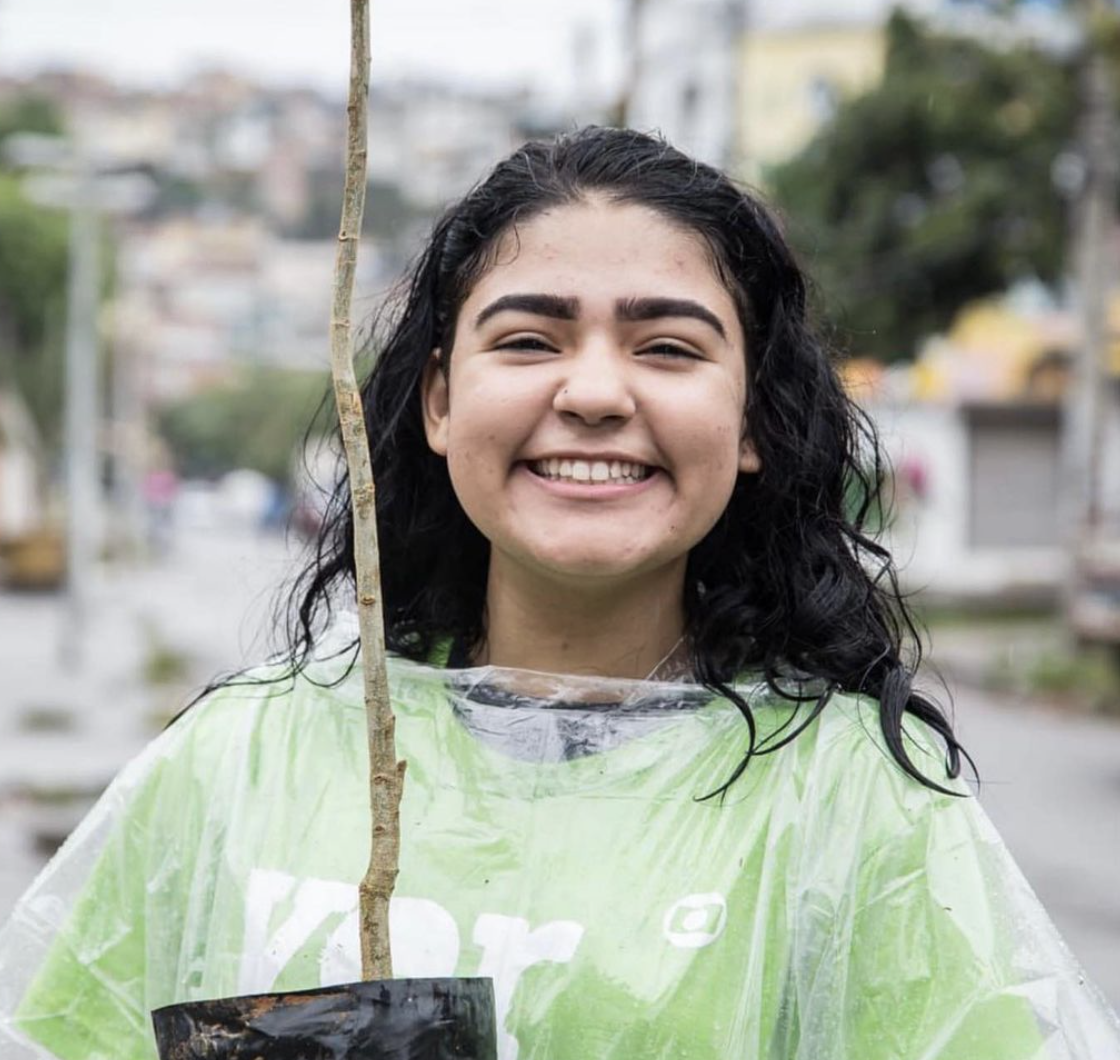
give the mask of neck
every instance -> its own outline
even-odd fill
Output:
[[[553,673],[644,679],[681,648],[684,625],[683,598],[684,566],[626,583],[607,586],[561,584],[513,569],[498,556],[491,559],[487,597],[487,640],[475,663]]]

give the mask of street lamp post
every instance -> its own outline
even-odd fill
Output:
[[[3,147],[8,161],[29,171],[24,186],[29,198],[43,205],[65,208],[70,212],[69,261],[65,355],[65,445],[67,601],[60,641],[60,660],[66,666],[77,669],[84,665],[84,646],[88,615],[91,574],[102,537],[102,522],[99,453],[100,391],[98,326],[97,321],[100,284],[100,215],[129,213],[146,205],[154,191],[150,179],[135,173],[114,171],[99,174],[77,137],[72,139],[34,134],[18,134],[7,139]]]
[[[1120,177],[1118,154],[1120,143],[1112,74],[1101,38],[1118,17],[1105,0],[1079,0],[1083,47],[1081,70],[1082,110],[1075,190],[1075,263],[1081,331],[1080,342],[1065,412],[1067,506],[1070,520],[1070,575],[1064,593],[1067,613],[1076,638],[1112,644],[1120,659],[1120,601],[1113,587],[1120,578],[1120,538],[1115,527],[1105,525],[1102,489],[1104,483],[1106,419],[1112,415],[1109,361],[1114,338],[1109,321],[1109,301],[1117,276],[1115,244],[1117,222],[1116,199]]]
[[[97,309],[99,281],[98,226],[93,207],[93,177],[87,165],[80,162],[75,168],[75,192],[71,207],[69,251],[70,270],[67,297],[65,430],[67,509],[67,612],[61,644],[61,660],[76,669],[83,665],[84,632],[88,616],[90,576],[100,535],[98,436],[99,404]]]
[[[1103,13],[1103,0],[1084,0],[1086,54],[1082,68],[1082,94],[1083,104],[1081,138],[1084,177],[1077,209],[1077,270],[1082,337],[1079,361],[1075,375],[1070,425],[1073,441],[1072,494],[1077,535],[1091,536],[1099,521],[1104,384],[1111,337],[1108,324],[1108,297],[1116,277],[1113,247],[1116,219],[1115,200],[1118,186],[1117,133],[1112,75],[1105,57],[1094,38],[1094,19]]]

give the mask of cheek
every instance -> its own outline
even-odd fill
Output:
[[[448,469],[454,490],[461,500],[468,503],[487,489],[487,471],[492,463],[480,458],[474,445],[459,443],[452,437],[447,459]]]
[[[693,424],[687,438],[687,449],[680,452],[687,460],[690,471],[687,488],[690,534],[697,542],[714,527],[727,507],[738,479],[741,431],[741,413],[730,403],[705,425]]]
[[[448,439],[447,467],[453,489],[464,511],[479,530],[485,533],[497,509],[495,501],[501,496],[509,469],[512,450],[501,429],[502,419],[492,414],[474,417],[452,416]]]
[[[746,427],[745,414],[746,395],[743,386],[733,386],[728,389],[718,417],[713,417],[716,439],[713,450],[719,454],[720,463],[730,480],[728,491],[732,488],[739,473]]]
[[[449,402],[450,437],[457,440],[460,447],[483,445],[489,447],[516,444],[518,438],[540,415],[544,400],[530,373],[492,371],[486,374],[465,368],[461,377],[455,380]]]
[[[708,469],[712,503],[712,507],[716,509],[716,519],[723,510],[729,500],[739,474],[741,431],[737,428],[727,424],[715,431],[708,453],[709,459]]]
[[[677,419],[674,432],[679,442],[678,451],[696,468],[717,479],[728,478],[732,484],[737,474],[743,426],[742,404],[734,393],[722,393],[696,405],[704,411],[699,415],[693,414]]]
[[[486,474],[486,464],[468,451],[460,447],[450,449],[447,459],[447,466],[453,492],[468,520],[487,539],[491,539],[493,529],[491,517],[495,511],[491,500],[496,488]]]

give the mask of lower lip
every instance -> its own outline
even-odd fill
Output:
[[[608,500],[629,497],[642,493],[653,485],[661,476],[662,472],[656,468],[647,478],[635,483],[612,482],[600,483],[581,483],[548,479],[533,472],[527,465],[522,463],[517,465],[518,472],[528,477],[539,486],[555,496],[572,499],[589,500]]]

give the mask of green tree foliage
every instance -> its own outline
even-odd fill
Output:
[[[22,132],[38,133],[49,135],[62,135],[63,129],[61,117],[54,102],[46,98],[32,93],[18,95],[10,101],[0,106],[0,142],[11,133]]]
[[[0,386],[13,386],[24,397],[49,448],[54,448],[59,441],[62,412],[62,358],[64,330],[68,224],[64,214],[35,207],[22,196],[19,178],[0,171]]]
[[[21,192],[21,177],[0,167],[0,387],[14,387],[26,400],[49,450],[59,444],[62,413],[62,363],[67,265],[67,220],[63,213],[34,206]],[[56,135],[61,131],[61,120],[53,104],[35,95],[22,95],[0,107],[0,148],[10,133],[29,132]]]
[[[295,460],[313,416],[326,427],[324,417],[333,411],[333,404],[321,407],[330,385],[329,375],[258,367],[228,386],[208,390],[165,407],[159,415],[160,431],[168,444],[180,474],[189,477],[214,477],[236,468],[250,468],[261,472],[279,483],[289,483]]]
[[[1076,82],[1069,67],[1055,57],[1024,47],[997,53],[975,40],[936,36],[898,12],[888,23],[885,74],[880,84],[866,94],[842,103],[831,121],[801,155],[768,174],[774,200],[789,220],[790,234],[823,293],[822,313],[836,328],[839,344],[848,352],[890,361],[912,357],[917,343],[932,332],[945,328],[961,305],[1029,276],[1052,282],[1060,275],[1067,236],[1066,206],[1052,186],[1053,160],[1073,143],[1076,107]]]

